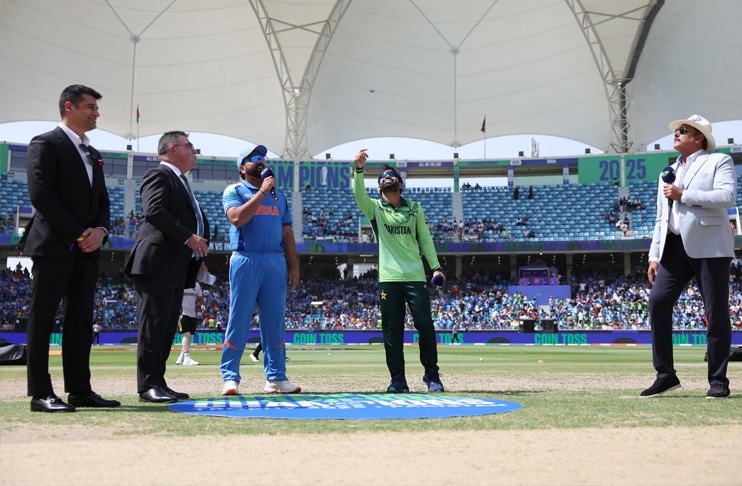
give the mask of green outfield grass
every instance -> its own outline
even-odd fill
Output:
[[[92,371],[94,388],[109,398],[121,400],[122,408],[113,410],[82,409],[72,414],[49,414],[31,413],[25,391],[25,366],[0,366],[0,384],[3,388],[0,412],[3,418],[0,431],[32,424],[65,424],[90,427],[114,427],[118,434],[158,434],[179,435],[271,433],[278,434],[291,432],[316,433],[367,430],[459,430],[674,426],[742,424],[742,363],[730,363],[729,374],[733,396],[728,400],[706,400],[707,381],[703,347],[675,348],[676,367],[684,387],[661,398],[639,399],[638,393],[654,380],[650,348],[608,347],[440,346],[439,353],[442,380],[450,395],[494,398],[521,403],[524,407],[516,412],[485,416],[419,420],[317,421],[215,418],[172,413],[164,406],[139,403],[136,393],[136,347],[114,348],[102,346],[92,349]],[[334,346],[289,348],[288,378],[310,393],[375,393],[383,391],[389,382],[381,346]],[[196,349],[190,354],[202,365],[193,367],[174,366],[177,349],[171,355],[167,378],[173,388],[190,393],[193,400],[219,396],[221,381],[219,369],[220,351]],[[246,352],[242,367],[242,392],[248,394],[258,393],[264,383],[262,363],[251,363]],[[405,347],[411,392],[424,393],[417,347]],[[62,393],[61,356],[50,356],[50,369],[58,394]]]

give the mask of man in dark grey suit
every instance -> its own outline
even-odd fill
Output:
[[[649,256],[648,280],[653,285],[649,298],[653,361],[657,374],[656,380],[652,386],[641,392],[640,397],[656,397],[681,386],[673,365],[672,320],[673,306],[694,276],[702,294],[707,322],[708,366],[708,381],[710,385],[706,398],[713,399],[728,398],[730,394],[729,381],[726,375],[732,338],[729,309],[729,281],[731,260],[734,256],[734,239],[727,212],[736,200],[736,175],[733,161],[729,155],[714,152],[715,143],[710,122],[697,114],[685,120],[674,121],[668,126],[674,134],[674,149],[681,154],[668,172],[675,173],[674,181],[658,179],[657,215]]]
[[[94,296],[98,274],[101,245],[107,240],[109,222],[109,199],[104,178],[102,157],[90,144],[86,132],[95,129],[99,115],[97,100],[102,96],[94,89],[81,85],[73,85],[64,89],[58,101],[62,121],[55,130],[33,137],[28,148],[27,167],[29,195],[36,212],[25,232],[22,242],[23,254],[33,258],[32,292],[27,333],[27,361],[28,395],[32,397],[30,410],[41,412],[74,412],[76,407],[119,407],[119,401],[105,399],[91,390],[89,361],[92,335]],[[50,336],[60,300],[63,300],[63,325],[62,354],[65,391],[69,393],[68,404],[55,395],[48,369]]]
[[[133,279],[138,298],[138,323],[137,384],[140,401],[155,403],[169,403],[188,398],[188,394],[175,391],[168,387],[165,379],[166,365],[177,328],[184,289],[194,286],[198,271],[208,252],[209,226],[206,218],[191,190],[185,174],[196,165],[196,151],[183,131],[166,132],[160,139],[158,145],[160,165],[147,171],[142,180],[140,192],[143,219],[125,271]]]

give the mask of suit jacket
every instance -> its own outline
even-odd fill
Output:
[[[127,275],[134,278],[140,276],[169,280],[175,282],[185,279],[186,289],[194,285],[201,262],[193,258],[192,251],[186,244],[187,239],[197,231],[197,221],[188,192],[180,178],[168,167],[162,164],[145,172],[140,189],[143,218],[137,237],[125,269]],[[202,210],[204,225],[204,237],[209,239],[209,225],[206,217]]]
[[[727,154],[701,152],[690,165],[683,178],[683,202],[677,201],[672,202],[677,207],[680,233],[686,253],[693,258],[734,257],[734,238],[726,209],[734,205],[736,198],[736,175],[733,160]],[[664,184],[661,177],[658,182],[657,213],[652,241],[649,254],[649,261],[661,261],[668,230],[668,222],[671,209],[668,200],[663,193]],[[680,160],[671,166],[677,171]]]
[[[74,144],[63,130],[58,127],[51,131],[34,137],[29,144],[27,162],[28,188],[31,201],[36,211],[24,234],[23,254],[27,256],[67,257],[77,256],[79,250],[75,241],[87,227],[105,227],[108,231],[110,224],[110,204],[102,166],[93,162],[93,178],[91,186],[83,160]],[[103,160],[99,153],[91,145],[89,149],[96,160]],[[100,257],[100,250],[89,254],[96,262]]]

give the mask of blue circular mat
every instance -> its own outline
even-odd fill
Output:
[[[470,416],[503,413],[522,409],[522,404],[495,399],[457,396],[442,394],[372,394],[340,393],[332,394],[256,395],[223,397],[175,403],[170,405],[169,409],[175,412],[211,416],[239,418],[263,418],[309,420],[317,419],[346,420],[410,419],[417,418],[443,418],[459,416]]]

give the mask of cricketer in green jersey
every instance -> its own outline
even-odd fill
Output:
[[[420,204],[401,197],[403,182],[398,170],[386,165],[378,179],[378,186],[382,199],[373,199],[366,194],[363,173],[368,156],[364,148],[355,157],[355,169],[353,181],[354,196],[360,209],[370,221],[379,249],[379,282],[380,304],[386,361],[391,377],[387,393],[408,393],[409,389],[406,380],[403,346],[404,340],[405,304],[409,306],[415,327],[419,334],[420,361],[424,368],[423,380],[430,392],[443,392],[444,388],[440,380],[437,362],[437,346],[435,330],[431,314],[431,305],[422,256],[426,259],[436,279],[445,281],[435,250],[434,244]]]

